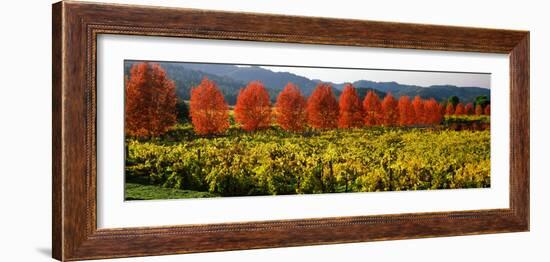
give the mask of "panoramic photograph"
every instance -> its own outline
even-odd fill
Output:
[[[490,133],[491,75],[487,73],[420,71],[393,69],[375,69],[175,62],[124,60],[125,109],[124,114],[125,150],[125,200],[175,199],[370,192],[490,188]]]

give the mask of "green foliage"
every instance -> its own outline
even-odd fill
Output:
[[[177,117],[178,122],[180,123],[184,123],[189,122],[190,118],[189,117],[189,110],[188,106],[183,99],[178,99],[176,103]]]
[[[478,105],[481,105],[482,108],[485,108],[486,105],[490,104],[490,100],[489,100],[488,96],[484,95],[480,96],[477,96],[475,99],[474,103],[474,107]]]
[[[490,131],[462,131],[415,129],[366,128],[349,130],[309,131],[300,134],[284,132],[276,127],[262,131],[250,133],[231,128],[226,136],[210,137],[196,137],[170,142],[163,140],[150,142],[128,141],[129,148],[126,171],[127,177],[145,177],[152,183],[171,188],[209,192],[213,194],[226,196],[300,194],[338,192],[358,192],[490,187]]]
[[[460,99],[456,96],[452,96],[448,98],[448,103],[454,104],[453,105],[453,107],[457,107],[456,106],[460,101]]]

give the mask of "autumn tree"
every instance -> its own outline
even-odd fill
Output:
[[[308,122],[311,127],[319,129],[336,128],[338,123],[339,107],[338,103],[335,96],[332,91],[332,88],[329,84],[319,83],[307,101],[307,114]]]
[[[144,138],[162,135],[177,123],[176,101],[177,103],[176,91],[174,82],[170,80],[164,69],[159,64],[145,63],[139,63],[133,65],[130,70],[130,77],[126,80],[125,93],[125,131],[127,135]]]
[[[363,117],[362,106],[358,95],[355,88],[350,84],[346,84],[341,95],[339,99],[339,112],[338,127],[343,128],[355,128],[363,126]]]
[[[424,102],[421,98],[420,96],[415,96],[415,97],[412,102],[413,108],[414,108],[416,121],[414,121],[418,124],[426,124],[425,114],[424,109]]]
[[[378,96],[375,92],[371,90],[370,92],[369,90],[363,102],[363,111],[365,116],[364,118],[364,122],[366,126],[375,126],[380,124],[381,114],[381,104],[380,100]]]
[[[299,131],[303,130],[305,125],[306,119],[306,100],[302,95],[298,87],[292,83],[288,83],[283,90],[277,97],[276,106],[275,113],[276,111],[276,120],[279,125],[284,129],[290,131]]]
[[[477,106],[476,104],[476,110],[475,108],[474,113],[477,117],[478,116],[480,115],[483,114],[483,107],[480,107],[482,106],[478,104]]]
[[[237,98],[237,102],[234,111],[235,119],[242,127],[245,131],[252,131],[264,128],[269,127],[271,123],[271,105],[269,95],[263,84],[259,81],[252,81],[243,89],[241,89]]]
[[[454,115],[464,115],[465,113],[465,109],[463,104],[462,103],[458,103],[456,106]]]
[[[440,111],[441,116],[444,117],[446,114],[446,107],[444,103],[438,103]]]
[[[397,101],[390,92],[386,95],[381,104],[381,110],[383,115],[382,124],[385,126],[394,126],[398,124],[399,116],[399,114],[397,106],[398,102]]]
[[[490,104],[489,104],[485,107],[484,112],[485,115],[490,115]]]
[[[477,104],[475,108],[475,115],[477,116],[481,116],[479,115],[483,114],[483,109],[481,105],[482,104]]]
[[[410,126],[415,124],[415,111],[410,99],[408,96],[401,96],[398,102],[399,120],[399,124],[403,126]]]
[[[191,89],[190,104],[189,109],[192,122],[195,132],[202,135],[217,134],[225,132],[229,127],[229,108],[222,94],[214,81],[209,80],[205,77],[198,86]]]
[[[474,113],[474,107],[472,103],[468,103],[467,105],[466,103],[465,110],[465,114],[468,115],[473,115]]]
[[[443,119],[443,115],[441,112],[441,106],[435,99],[431,98],[431,99],[425,101],[424,104],[425,120],[426,124],[436,125],[441,123]]]
[[[453,115],[455,110],[454,111],[454,107],[452,103],[448,103],[446,108],[445,113],[447,115]]]

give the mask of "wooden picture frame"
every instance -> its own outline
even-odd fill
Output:
[[[53,44],[52,48],[53,70],[52,91],[53,161],[53,208],[52,235],[53,257],[59,260],[76,260],[261,248],[446,236],[529,231],[529,32],[491,29],[304,17],[211,11],[188,9],[73,2],[64,2],[53,4]],[[510,61],[510,207],[506,209],[345,217],[256,222],[113,229],[97,229],[96,220],[96,42],[98,34],[115,34],[298,43],[372,47],[475,52],[509,54]]]

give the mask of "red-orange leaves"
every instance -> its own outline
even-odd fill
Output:
[[[398,123],[399,118],[399,114],[397,106],[397,101],[393,96],[391,93],[388,93],[382,102],[381,107],[383,115],[382,124],[385,126],[396,126]]]
[[[245,131],[252,131],[264,128],[269,127],[271,123],[271,106],[268,92],[260,81],[252,81],[243,89],[241,89],[237,98],[237,102],[234,110],[236,123],[237,121]]]
[[[339,106],[335,96],[332,91],[332,87],[328,84],[320,83],[316,88],[312,94],[308,99],[307,104],[307,116],[309,125],[314,128],[321,129],[337,128],[339,110]]]
[[[472,103],[468,103],[465,107],[465,114],[468,115],[472,115],[474,112],[474,107]]]
[[[350,84],[346,84],[342,93],[339,99],[339,112],[338,127],[343,128],[355,128],[363,126],[363,115],[361,103],[358,95],[354,87]]]
[[[464,115],[465,113],[465,109],[463,104],[462,103],[458,103],[456,106],[455,113],[453,114],[458,115]]]
[[[365,125],[368,126],[375,126],[381,123],[381,103],[379,98],[374,91],[369,91],[363,101],[363,111],[365,115],[364,120]]]
[[[491,114],[490,111],[491,113],[490,109],[490,105],[487,105],[484,110],[484,114],[486,115],[490,115]]]
[[[125,133],[131,136],[142,137],[149,137],[161,135],[170,129],[176,122],[176,104],[177,100],[176,95],[175,85],[173,81],[169,79],[165,71],[158,64],[142,63],[132,65],[130,73],[130,78],[126,81],[125,104]]]
[[[454,108],[452,103],[448,103],[446,108],[445,113],[447,115],[453,115],[454,113]]]
[[[475,108],[475,115],[477,116],[481,116],[479,115],[483,114],[483,109],[481,105],[479,104],[477,104]]]
[[[424,103],[425,121],[426,124],[435,125],[439,124],[443,121],[443,116],[440,104],[434,99],[432,98],[428,100],[427,99]]]
[[[303,130],[305,125],[306,119],[306,100],[302,95],[298,87],[292,83],[288,83],[283,90],[277,97],[276,106],[275,113],[276,111],[276,120],[279,125],[284,129],[290,131],[299,131]]]
[[[415,118],[416,118],[415,122],[418,124],[426,124],[426,117],[424,107],[424,102],[420,96],[415,96],[414,100],[412,102],[415,112]]]
[[[226,103],[222,94],[218,88],[215,82],[211,81],[206,78],[204,78],[200,84],[191,90],[190,107],[190,114],[195,132],[202,135],[217,134],[225,132],[229,127],[229,115],[228,106]]]
[[[410,126],[414,124],[415,124],[415,111],[410,99],[408,96],[401,96],[398,102],[399,120],[399,124],[402,126]]]

